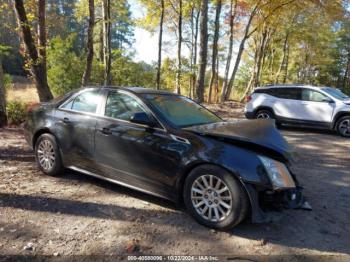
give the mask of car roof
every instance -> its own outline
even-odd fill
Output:
[[[281,85],[275,84],[277,85],[268,85],[255,88],[255,90],[259,89],[263,89],[280,88],[302,88],[315,89],[319,90],[327,87],[319,86],[308,85],[300,84],[289,84]]]
[[[98,89],[99,88],[104,89],[119,90],[123,90],[131,92],[137,94],[155,94],[172,95],[177,95],[173,93],[163,90],[158,90],[150,88],[138,87],[128,87],[110,86],[87,86],[83,88],[85,89],[90,88]]]

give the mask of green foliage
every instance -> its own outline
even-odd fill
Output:
[[[120,50],[113,50],[113,59],[112,68],[111,75],[112,73],[113,84],[119,86],[135,86],[150,87],[154,88],[155,78],[156,73],[154,67],[143,62],[136,62],[132,61],[131,57],[127,56],[123,56]]]
[[[4,79],[3,77],[4,85],[5,89],[6,89],[10,88],[12,83],[12,79],[11,75],[7,74],[4,74]]]
[[[79,88],[81,84],[81,79],[83,72],[83,68],[84,62],[74,51],[74,42],[76,39],[76,34],[71,34],[65,39],[58,37],[53,38],[51,41],[47,51],[48,80],[49,85],[54,95],[58,95],[63,94],[73,89]]]
[[[10,124],[18,125],[25,121],[26,113],[26,105],[22,103],[15,101],[10,101],[12,102],[8,102],[6,106],[8,122]]]
[[[162,70],[161,81],[162,79],[161,87],[169,91],[173,91],[175,90],[176,82],[177,60],[175,59],[165,58],[162,65]],[[189,93],[189,89],[191,74],[190,63],[189,59],[182,57],[181,62],[182,62],[181,81],[181,92],[186,95],[190,94]]]

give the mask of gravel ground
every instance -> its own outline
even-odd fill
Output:
[[[143,254],[152,255],[215,255],[254,256],[255,260],[269,260],[268,255],[287,255],[288,260],[297,261],[302,258],[318,255],[323,257],[313,257],[315,261],[346,260],[350,258],[342,255],[350,255],[350,159],[349,155],[350,139],[341,138],[330,132],[301,129],[284,128],[280,131],[296,149],[298,156],[294,168],[300,181],[305,188],[304,193],[313,207],[313,211],[291,210],[283,212],[283,217],[277,222],[266,224],[253,224],[245,222],[227,233],[211,230],[196,223],[181,207],[167,201],[79,174],[68,170],[64,177],[56,178],[43,175],[36,167],[33,154],[23,138],[23,131],[19,128],[0,129],[0,256],[0,260],[14,260],[29,255],[55,256],[59,259],[76,258],[86,259],[96,255],[108,260],[126,259],[128,255]],[[243,118],[243,109],[239,104],[227,103],[220,106],[208,106],[224,118]]]

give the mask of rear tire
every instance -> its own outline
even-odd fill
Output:
[[[275,119],[276,123],[275,121],[276,128],[281,128],[282,125],[279,121],[278,123],[273,112],[267,109],[263,109],[256,112],[258,113],[255,114],[255,118],[258,119]]]
[[[257,119],[274,119],[274,114],[269,110],[262,109],[264,110],[260,110],[256,112],[255,117]]]
[[[233,177],[234,175],[223,169],[216,166],[208,165],[203,165],[192,170],[186,179],[184,187],[184,201],[188,211],[199,223],[208,227],[223,230],[229,229],[237,225],[244,220],[248,213],[249,207],[249,201],[246,193],[239,181]]]
[[[64,174],[64,168],[61,157],[60,151],[58,145],[54,136],[50,134],[42,134],[37,140],[35,144],[35,155],[37,164],[40,170],[44,173],[51,176],[59,176]]]
[[[341,117],[338,121],[336,127],[338,134],[339,134],[344,137],[350,138],[350,116],[343,116],[345,117]]]

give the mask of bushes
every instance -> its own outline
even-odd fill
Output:
[[[56,37],[51,40],[47,52],[48,80],[49,85],[51,89],[55,96],[63,94],[68,92],[81,86],[81,79],[83,72],[83,68],[84,62],[74,51],[74,43],[76,40],[76,34],[73,34],[64,39]]]
[[[18,125],[25,121],[25,119],[27,111],[27,106],[23,103],[12,101],[13,102],[8,102],[6,107],[7,113],[8,122],[9,124]]]

